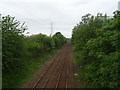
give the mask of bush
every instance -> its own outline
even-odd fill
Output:
[[[42,34],[38,34],[36,35],[27,37],[29,45],[28,43],[28,49],[30,53],[34,56],[37,56],[45,54],[44,53],[52,51],[52,49],[54,49],[55,44],[53,38]]]
[[[67,40],[60,32],[57,32],[54,36],[53,34],[53,39],[55,43],[55,47],[58,48],[59,48],[65,44]]]
[[[98,14],[96,17],[92,16],[89,14],[88,14],[82,17],[82,19],[83,21],[78,24],[73,30],[72,38],[72,42],[74,47],[75,57],[76,63],[83,66],[78,71],[80,75],[80,80],[84,80],[86,82],[86,86],[90,87],[109,88],[118,88],[120,85],[118,72],[119,74],[120,70],[117,68],[120,66],[118,66],[120,62],[118,58],[120,53],[120,49],[118,47],[120,43],[118,41],[120,37],[120,33],[118,30],[119,27],[118,22],[115,21],[120,17],[118,16],[114,17],[116,18],[109,19],[105,18],[108,17],[105,15],[104,17],[102,14]]]
[[[55,37],[57,38],[55,41],[54,36],[52,37],[42,34],[33,35],[29,36],[26,36],[23,34],[27,28],[24,24],[20,24],[20,22],[16,20],[15,19],[15,18],[8,15],[9,16],[7,16],[0,18],[0,24],[2,31],[2,58],[3,62],[2,66],[3,72],[3,88],[13,88],[20,87],[28,78],[28,77],[32,76],[31,73],[32,75],[35,71],[36,70],[41,67],[43,63],[52,55],[53,51],[54,51],[62,46],[65,42],[66,38],[60,33],[56,33]],[[1,52],[0,54],[1,56]],[[24,77],[21,77],[22,76]]]
[[[15,68],[12,63],[14,63],[19,62],[15,59],[22,57],[24,54],[24,42],[23,44],[24,37],[23,32],[24,34],[24,31],[28,28],[24,27],[24,22],[21,26],[20,24],[21,23],[13,18],[15,17],[12,17],[8,15],[9,16],[2,17],[2,21],[1,19],[2,23],[2,52],[3,50],[2,54],[3,66],[3,71],[5,71],[10,70],[10,66],[12,68],[11,70]]]

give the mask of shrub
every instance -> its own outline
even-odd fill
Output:
[[[118,68],[120,62],[118,58],[119,58],[120,50],[118,46],[119,46],[120,32],[118,31],[119,25],[118,26],[119,20],[117,23],[119,16],[116,15],[116,13],[115,13],[115,17],[111,19],[107,19],[106,16],[107,18],[106,14],[104,17],[102,14],[99,14],[95,17],[88,14],[82,17],[82,22],[81,22],[76,26],[74,27],[72,37],[72,42],[74,47],[75,57],[76,63],[83,66],[80,70],[78,70],[80,75],[79,75],[81,80],[83,80],[86,82],[86,86],[90,87],[90,86],[92,83],[93,87],[92,85],[91,87],[108,88],[118,88],[120,85],[119,80],[119,76],[118,74],[120,71]],[[82,78],[81,76],[82,74]],[[117,13],[118,15],[118,12]]]

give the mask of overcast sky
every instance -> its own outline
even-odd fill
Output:
[[[50,35],[51,32],[50,23],[53,22],[53,29],[54,33],[57,32],[61,32],[64,36],[69,37],[71,37],[72,30],[76,24],[80,21],[82,16],[88,13],[95,15],[99,12],[102,13],[106,13],[110,16],[112,16],[112,14],[118,7],[118,1],[120,0],[0,0],[0,14],[4,15],[8,15],[15,16],[17,20],[18,20],[22,23],[25,22],[28,27],[28,29],[27,31],[31,33],[29,34],[36,34],[41,33],[45,34]]]

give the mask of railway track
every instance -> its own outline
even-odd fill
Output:
[[[67,43],[50,61],[46,63],[40,71],[38,71],[39,75],[38,73],[37,78],[36,77],[34,81],[34,77],[24,86],[21,88],[31,88],[33,90],[38,90],[40,88],[43,90],[47,88],[54,88],[56,90],[58,88],[74,88],[74,82],[73,71],[72,60],[72,56],[71,43]],[[29,86],[30,85],[32,86]]]

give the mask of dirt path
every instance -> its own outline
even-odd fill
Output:
[[[71,43],[68,43],[64,45],[52,59],[47,62],[46,63],[42,68],[37,71],[34,75],[22,88],[31,88],[32,90],[36,90],[38,88],[44,88],[42,89],[49,88],[75,88],[74,82],[73,67],[72,58],[72,54]]]

